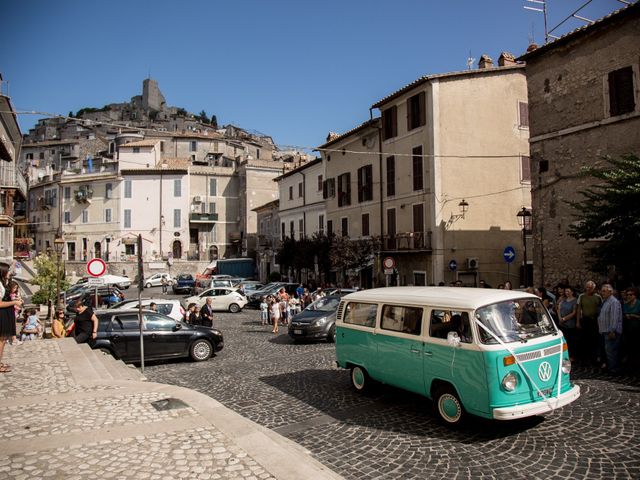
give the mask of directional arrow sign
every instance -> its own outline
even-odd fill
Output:
[[[449,268],[451,271],[455,271],[457,268],[457,264],[456,260],[452,259],[449,263]]]
[[[503,252],[503,255],[505,262],[509,263],[513,262],[516,256],[514,248],[511,246],[506,246]]]

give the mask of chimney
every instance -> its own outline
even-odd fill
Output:
[[[515,56],[509,52],[502,52],[498,60],[498,63],[499,67],[512,66],[517,64],[516,59],[515,61]]]
[[[326,138],[327,143],[328,142],[331,141],[340,136],[338,133],[333,132],[329,132],[329,133]]]
[[[488,55],[484,54],[483,54],[480,59],[478,63],[478,67],[481,69],[493,68],[493,61]]]
[[[527,47],[526,53],[529,53],[537,49],[538,47],[539,46],[535,43],[531,43],[528,48]]]

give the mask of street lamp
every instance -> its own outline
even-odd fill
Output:
[[[445,226],[445,229],[449,229],[449,228],[453,223],[462,218],[463,220],[465,217],[465,215],[469,208],[469,203],[464,199],[462,199],[458,205],[461,213],[456,215],[452,214],[451,215]]]
[[[64,247],[64,238],[60,235],[55,238],[54,243],[54,247],[56,254],[57,262],[57,266],[56,270],[57,274],[56,293],[56,308],[60,309],[62,308],[60,296],[60,285],[61,281],[60,276],[60,271],[61,257]]]
[[[523,258],[524,262],[523,271],[523,284],[527,287],[527,251],[526,234],[531,228],[532,214],[530,210],[523,206],[522,209],[518,211],[517,216],[518,222],[522,229],[523,251]]]

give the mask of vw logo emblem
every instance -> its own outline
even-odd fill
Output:
[[[541,363],[538,369],[538,373],[539,377],[542,381],[547,381],[551,378],[552,372],[552,368],[550,364],[550,363],[545,361]]]

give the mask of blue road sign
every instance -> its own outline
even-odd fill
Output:
[[[506,246],[503,252],[503,255],[505,262],[509,263],[513,262],[516,256],[514,248],[511,246]]]
[[[457,267],[457,263],[456,260],[451,260],[449,263],[449,269],[452,271],[456,271]]]

